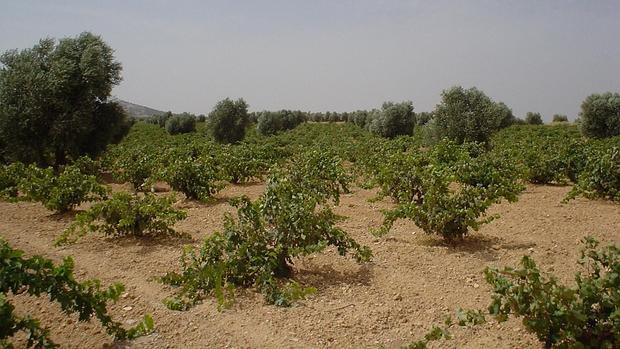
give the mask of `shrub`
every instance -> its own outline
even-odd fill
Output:
[[[219,183],[224,177],[216,166],[215,160],[203,155],[194,157],[186,155],[181,155],[175,156],[173,152],[169,161],[163,168],[160,177],[170,185],[172,189],[182,192],[187,198],[195,200],[206,201],[223,188],[223,184]]]
[[[496,216],[484,217],[486,210],[492,205],[502,199],[516,202],[517,194],[524,189],[518,182],[518,173],[514,164],[506,158],[493,154],[478,154],[483,148],[470,145],[460,146],[450,142],[441,142],[429,153],[420,152],[394,155],[399,159],[386,165],[385,171],[394,171],[393,175],[384,176],[389,179],[397,178],[396,185],[389,181],[383,183],[388,185],[382,192],[390,194],[398,203],[397,207],[391,210],[384,211],[384,223],[377,233],[386,234],[397,219],[408,218],[412,220],[427,233],[435,233],[448,240],[460,239],[467,234],[469,228],[476,230],[482,225],[493,220]],[[403,179],[399,174],[406,174]]]
[[[101,165],[98,160],[94,160],[88,156],[81,156],[72,163],[72,165],[78,168],[81,173],[88,175],[92,175],[98,177],[101,171]]]
[[[10,291],[14,294],[26,294],[38,297],[46,293],[52,301],[58,302],[65,313],[77,313],[80,322],[88,321],[94,316],[101,323],[108,333],[118,339],[132,339],[152,331],[153,327],[153,319],[148,315],[135,327],[127,329],[123,328],[122,324],[113,320],[107,310],[108,303],[117,301],[124,289],[122,284],[114,284],[106,289],[102,289],[98,280],[88,280],[80,283],[74,279],[74,262],[70,257],[66,257],[61,264],[55,266],[52,261],[39,256],[28,258],[23,257],[23,251],[12,249],[5,240],[0,239],[0,325],[0,345],[4,348],[12,348],[9,338],[22,331],[26,332],[26,346],[38,348],[54,348],[58,346],[50,339],[48,330],[40,327],[39,321],[30,317],[21,317],[14,312],[14,307],[6,296]]]
[[[492,134],[507,124],[506,120],[510,118],[513,113],[502,103],[497,103],[493,101],[481,91],[474,87],[466,90],[459,86],[442,91],[442,100],[436,107],[434,113],[434,126],[436,130],[438,138],[447,138],[458,143],[469,142],[487,142]]]
[[[205,240],[198,252],[188,248],[182,255],[182,273],[170,272],[163,277],[163,282],[180,288],[176,298],[166,301],[167,305],[176,309],[184,309],[198,301],[205,295],[214,294],[223,305],[236,286],[248,287],[255,286],[264,294],[267,301],[277,305],[288,305],[296,298],[305,296],[310,290],[290,282],[284,286],[276,277],[290,277],[292,258],[323,250],[328,245],[334,245],[342,256],[351,250],[358,262],[370,259],[370,250],[360,245],[334,224],[340,219],[325,204],[338,198],[334,188],[340,181],[305,177],[300,183],[296,174],[305,170],[290,170],[275,172],[270,176],[265,193],[254,203],[245,197],[232,201],[237,210],[237,221],[226,213],[223,233],[217,232]]]
[[[485,273],[486,280],[493,288],[494,295],[489,310],[500,321],[504,321],[512,314],[517,317],[523,317],[523,323],[528,330],[536,335],[546,348],[620,348],[620,250],[615,245],[596,250],[598,243],[590,238],[586,238],[579,263],[585,270],[575,276],[576,287],[561,285],[555,277],[542,275],[533,259],[525,255],[521,261],[521,269],[505,268],[501,270],[486,268]]]
[[[605,138],[620,135],[620,94],[616,93],[608,92],[603,94],[594,94],[587,97],[581,105],[581,111],[579,115],[581,119],[581,129],[583,134],[588,137],[597,138]]]
[[[31,164],[26,170],[26,173],[18,188],[24,193],[27,199],[41,202],[46,208],[60,213],[68,211],[72,209],[83,202],[90,201],[99,200],[107,196],[107,189],[98,183],[95,176],[83,174],[77,166],[66,166],[59,175],[55,175],[52,168],[41,169]]]
[[[236,143],[240,141],[244,138],[246,128],[249,122],[247,110],[248,106],[246,102],[242,99],[234,101],[227,98],[215,104],[216,105],[209,115],[209,128],[213,139],[219,143]]]
[[[543,184],[556,183],[561,184],[565,182],[566,168],[566,159],[564,149],[558,144],[547,140],[546,142],[532,143],[521,148],[521,156],[525,170],[525,179],[531,183],[538,184]]]
[[[9,165],[0,166],[0,199],[9,200],[15,200],[19,194],[18,192],[19,184],[22,180],[25,174],[26,169],[24,165],[20,162],[16,162]]]
[[[181,114],[173,116],[166,120],[165,127],[167,132],[172,135],[186,133],[194,132],[196,129],[196,118],[191,115],[187,114]]]
[[[541,114],[539,113],[531,112],[527,112],[526,115],[525,120],[526,124],[533,125],[541,125],[543,124],[543,120]]]
[[[241,183],[250,181],[250,180],[259,178],[266,173],[269,167],[268,160],[264,158],[268,155],[263,153],[262,147],[246,144],[240,144],[223,148],[218,154],[217,164],[222,170],[225,177],[232,183]]]
[[[121,153],[118,158],[114,159],[112,164],[114,177],[118,180],[131,183],[135,191],[145,191],[149,189],[149,185],[153,179],[158,162],[157,158],[150,146],[146,145],[140,145],[136,146],[123,148]]]
[[[147,193],[143,197],[123,192],[113,193],[110,199],[95,204],[89,209],[77,215],[74,222],[63,232],[57,241],[57,244],[70,243],[89,232],[101,232],[105,235],[116,237],[129,236],[142,236],[146,234],[159,235],[170,235],[176,232],[170,227],[178,221],[186,218],[186,212],[172,208],[174,197],[160,197]]]
[[[575,185],[567,197],[567,201],[579,195],[592,199],[597,198],[603,198],[615,201],[620,201],[620,147],[610,146],[602,149],[597,149],[590,152],[585,159],[585,163],[577,176]]]

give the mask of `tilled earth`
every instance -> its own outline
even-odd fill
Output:
[[[377,192],[358,188],[342,197],[336,213],[348,217],[340,225],[360,242],[371,247],[374,255],[372,264],[359,265],[347,257],[339,257],[333,249],[295,261],[295,280],[318,289],[318,293],[288,309],[265,304],[261,295],[251,291],[240,291],[232,308],[219,312],[215,300],[209,299],[186,312],[170,311],[163,305],[162,300],[173,294],[173,290],[157,281],[157,277],[179,267],[178,260],[183,244],[199,245],[203,237],[222,227],[222,214],[234,211],[226,199],[245,194],[255,199],[263,192],[264,183],[227,187],[211,205],[185,201],[180,194],[176,206],[188,209],[188,218],[175,226],[177,230],[190,234],[193,239],[142,240],[134,239],[113,240],[92,234],[67,247],[53,247],[53,240],[71,223],[72,215],[56,216],[37,203],[0,203],[0,235],[14,247],[25,251],[27,255],[39,254],[60,262],[64,256],[74,256],[78,279],[98,278],[106,285],[116,281],[126,284],[126,294],[110,308],[114,317],[130,326],[147,313],[152,314],[156,328],[154,333],[129,342],[114,342],[96,322],[78,324],[76,316],[68,317],[46,299],[23,296],[12,296],[19,314],[31,314],[49,328],[53,339],[64,348],[128,347],[135,348],[355,348],[400,347],[423,335],[434,325],[439,325],[458,308],[486,309],[490,301],[490,290],[483,278],[482,272],[486,266],[515,266],[524,254],[532,255],[543,271],[554,272],[563,282],[572,283],[582,239],[586,235],[594,236],[604,244],[620,243],[620,205],[608,202],[578,199],[565,204],[560,203],[571,187],[553,186],[529,186],[516,203],[502,203],[492,207],[490,214],[499,214],[500,218],[484,226],[458,245],[447,245],[438,237],[426,235],[410,221],[399,221],[387,236],[375,239],[368,231],[382,223],[381,210],[392,207],[390,201],[368,202]],[[514,319],[501,324],[487,317],[487,324],[469,328],[454,326],[450,329],[453,339],[434,342],[430,348],[542,348],[533,335],[527,333],[519,321]],[[116,191],[124,186],[113,185]],[[24,344],[17,338],[17,347]]]

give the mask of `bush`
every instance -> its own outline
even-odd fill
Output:
[[[269,167],[269,163],[267,158],[270,154],[264,154],[262,147],[255,145],[242,144],[227,147],[223,147],[217,156],[217,160],[218,166],[223,170],[223,175],[233,183],[237,184],[260,178],[266,173]]]
[[[483,224],[490,222],[495,216],[481,218],[489,207],[502,199],[516,202],[517,196],[524,188],[518,182],[518,172],[514,164],[506,158],[495,154],[480,154],[482,147],[468,144],[462,146],[445,141],[435,146],[431,152],[406,153],[394,154],[385,165],[379,175],[379,183],[383,185],[383,192],[392,196],[398,203],[397,207],[391,210],[384,211],[384,223],[377,233],[386,234],[397,219],[408,218],[427,233],[439,234],[446,240],[462,239],[468,232],[469,227],[476,230]]]
[[[23,318],[14,313],[14,307],[6,296],[10,291],[14,294],[26,294],[39,297],[43,294],[47,294],[51,300],[59,303],[65,314],[76,313],[80,322],[89,321],[93,316],[97,318],[109,334],[118,339],[132,339],[141,335],[151,332],[153,328],[153,321],[149,314],[145,316],[142,322],[130,329],[123,328],[122,324],[113,320],[107,310],[108,303],[117,301],[124,290],[123,284],[114,284],[106,289],[102,289],[98,280],[88,280],[81,283],[77,282],[74,277],[74,262],[70,257],[66,257],[61,264],[55,266],[52,261],[39,256],[28,258],[23,258],[23,251],[12,249],[5,240],[0,239],[0,345],[4,348],[12,348],[9,338],[22,331],[26,332],[26,346],[38,348],[54,348],[59,347],[50,339],[48,330],[40,327],[39,321],[28,316]]]
[[[213,139],[220,143],[236,143],[242,140],[245,134],[245,130],[249,123],[249,119],[247,111],[248,105],[242,98],[234,101],[227,98],[217,103],[209,115],[209,128]]]
[[[521,156],[525,170],[525,179],[531,183],[538,184],[547,184],[554,183],[561,184],[565,183],[566,167],[565,149],[559,144],[549,141],[546,142],[532,143],[521,148]]]
[[[223,184],[219,183],[224,177],[216,166],[215,160],[205,156],[199,156],[195,157],[184,155],[175,156],[173,151],[168,163],[163,166],[161,174],[161,178],[169,184],[172,189],[182,192],[189,199],[204,201],[208,200],[223,188]]]
[[[529,331],[535,333],[539,340],[544,343],[546,348],[620,348],[620,250],[615,245],[597,250],[598,242],[586,237],[579,264],[586,269],[575,276],[576,286],[570,287],[560,284],[556,278],[543,276],[534,261],[528,256],[524,256],[521,261],[522,269],[505,268],[501,270],[486,268],[485,273],[486,280],[493,288],[494,295],[489,310],[500,321],[504,321],[512,314],[517,317],[523,317],[523,323]]]
[[[182,114],[173,116],[166,120],[165,127],[167,132],[172,135],[186,133],[194,132],[196,129],[196,118],[191,115],[187,114]]]
[[[307,156],[307,167],[298,168],[295,161],[289,169],[279,172],[275,172],[270,176],[265,193],[254,203],[245,197],[232,201],[237,210],[237,221],[226,213],[223,233],[217,232],[205,240],[198,252],[188,248],[182,255],[182,273],[170,272],[163,277],[163,282],[181,288],[175,299],[167,300],[165,304],[175,309],[184,309],[200,300],[205,295],[214,294],[222,306],[231,295],[235,286],[248,287],[255,286],[264,294],[267,301],[277,305],[288,305],[296,298],[302,297],[311,291],[292,281],[283,286],[277,277],[290,277],[292,258],[323,250],[328,245],[334,245],[340,254],[344,255],[351,250],[358,262],[370,259],[370,250],[360,245],[334,224],[339,220],[327,205],[329,201],[337,201],[340,183],[340,170],[331,167],[323,179],[299,175],[310,166],[311,161],[333,164],[333,162],[316,160],[317,153]]]
[[[581,129],[583,134],[588,137],[595,138],[605,138],[620,135],[620,94],[608,92],[603,94],[594,94],[587,97],[582,104],[580,113],[581,123]]]
[[[442,99],[433,113],[433,118],[438,138],[447,138],[457,143],[470,142],[487,142],[492,134],[503,126],[507,126],[512,115],[510,109],[502,103],[497,103],[493,101],[481,91],[474,87],[466,90],[459,86],[442,91]]]
[[[24,194],[27,199],[40,202],[48,209],[61,213],[72,209],[83,202],[104,199],[107,195],[107,189],[98,183],[95,176],[83,174],[77,166],[66,166],[59,175],[55,175],[52,168],[41,169],[32,164],[26,170],[25,176],[19,185],[19,188]]]
[[[527,112],[526,115],[525,120],[526,124],[533,125],[541,125],[543,124],[543,120],[541,114],[539,113],[531,112]]]
[[[112,160],[113,174],[116,179],[121,181],[131,183],[135,191],[148,191],[149,185],[153,179],[159,161],[150,146],[144,145],[136,145],[138,146],[122,148],[118,157]]]
[[[56,243],[61,244],[74,242],[80,237],[89,232],[101,232],[105,235],[114,237],[131,236],[142,236],[146,234],[159,235],[170,235],[176,232],[170,227],[178,221],[186,218],[186,212],[172,208],[174,197],[159,197],[148,193],[141,197],[123,192],[113,193],[110,199],[95,204],[89,209],[77,215],[74,222],[60,236]]]
[[[610,146],[602,149],[597,149],[593,150],[587,154],[583,167],[577,176],[575,185],[567,197],[567,201],[579,195],[592,199],[597,198],[603,198],[615,201],[620,201],[620,147],[614,147]]]
[[[0,199],[7,200],[15,200],[19,194],[18,190],[19,184],[22,180],[25,174],[26,168],[22,163],[18,162],[8,165],[0,166]]]

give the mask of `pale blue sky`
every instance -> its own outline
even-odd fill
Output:
[[[0,0],[0,50],[31,47],[39,38],[73,36],[85,30],[99,34],[115,49],[117,59],[122,62],[124,81],[113,92],[120,98],[164,110],[207,113],[218,100],[228,96],[245,98],[252,110],[288,108],[317,111],[346,111],[378,107],[385,100],[412,100],[417,111],[431,111],[439,100],[441,90],[453,85],[476,86],[495,99],[503,101],[520,117],[528,111],[541,112],[548,121],[555,112],[574,118],[583,99],[593,92],[620,91],[620,1],[482,1],[326,0],[166,1],[162,0],[118,1],[62,1]]]

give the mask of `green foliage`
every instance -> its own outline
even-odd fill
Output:
[[[257,121],[257,129],[260,134],[267,136],[275,134],[279,132],[293,129],[307,120],[306,114],[300,111],[281,110],[281,111],[272,112],[268,111],[261,112],[258,116]]]
[[[539,143],[532,143],[528,146],[521,149],[521,155],[525,169],[525,179],[534,184],[564,183],[566,170],[565,166],[567,159],[563,150],[563,145],[551,142],[541,142]]]
[[[568,195],[567,199],[572,199],[579,195],[592,199],[597,198],[603,198],[615,201],[620,201],[620,147],[611,146],[591,150],[587,157],[583,158],[584,163],[579,173],[574,187]]]
[[[507,154],[507,156],[517,162],[520,168],[519,172],[523,179],[531,183],[540,184],[547,184],[552,183],[561,184],[565,183],[567,178],[574,181],[582,166],[584,145],[577,127],[573,125],[539,126],[528,125],[518,125],[502,130],[495,135],[492,140],[493,151]]]
[[[26,168],[22,163],[18,162],[8,165],[0,166],[0,199],[5,200],[15,200],[19,194],[18,190],[19,184],[22,180],[25,174]]]
[[[120,154],[114,159],[112,164],[114,177],[118,180],[131,183],[133,187],[136,191],[148,191],[150,185],[154,179],[154,175],[158,164],[158,158],[148,145],[136,145],[136,146],[121,149]]]
[[[598,243],[590,238],[585,238],[585,246],[579,263],[585,270],[575,275],[576,287],[571,287],[560,284],[554,276],[546,277],[542,275],[535,262],[528,256],[524,256],[521,262],[521,269],[505,268],[501,270],[487,268],[485,272],[486,280],[494,289],[494,295],[489,310],[500,321],[504,321],[511,314],[517,317],[523,317],[523,323],[528,330],[536,334],[539,340],[544,343],[546,348],[616,348],[620,346],[620,249],[614,245],[596,250]]]
[[[21,317],[14,313],[14,307],[5,296],[10,292],[14,294],[26,294],[39,297],[45,294],[53,301],[57,301],[66,314],[77,313],[80,322],[89,321],[93,316],[101,323],[108,333],[118,339],[131,339],[151,332],[153,328],[153,319],[148,315],[135,327],[126,329],[118,322],[114,321],[108,313],[107,307],[108,303],[117,301],[124,289],[123,285],[115,284],[103,290],[98,280],[88,280],[80,283],[74,279],[74,262],[70,257],[66,257],[61,264],[55,266],[52,261],[39,256],[25,258],[22,251],[12,249],[5,241],[0,239],[0,344],[4,347],[13,347],[9,341],[12,336],[21,331],[26,332],[27,338],[26,346],[38,348],[53,348],[58,347],[50,339],[48,330],[41,327],[39,321],[28,316]]]
[[[557,122],[568,122],[568,118],[566,115],[560,114],[554,114],[552,118],[552,122],[556,123]]]
[[[518,173],[514,164],[505,157],[490,153],[484,153],[480,146],[473,144],[467,144],[460,146],[455,143],[445,141],[435,146],[430,152],[396,153],[387,158],[378,175],[378,181],[382,187],[382,192],[393,197],[398,204],[395,209],[384,211],[384,223],[377,233],[386,234],[397,219],[408,218],[412,220],[427,233],[437,233],[449,241],[464,237],[470,228],[477,230],[480,226],[493,220],[496,216],[484,217],[487,208],[503,199],[516,202],[518,194],[524,189],[518,182]]]
[[[526,124],[533,125],[541,125],[544,123],[542,117],[540,113],[532,112],[527,112],[526,115],[525,120]]]
[[[433,118],[434,117],[433,112],[420,112],[416,114],[416,125],[419,126],[423,126],[429,123]]]
[[[195,157],[184,155],[175,156],[174,151],[162,169],[161,174],[161,178],[167,182],[172,188],[185,194],[187,198],[202,201],[208,201],[215,194],[223,188],[223,184],[219,182],[224,179],[214,160],[205,156],[199,156]]]
[[[485,315],[479,310],[473,310],[469,309],[465,310],[459,307],[456,312],[457,322],[459,326],[473,326],[480,325],[486,323]]]
[[[151,124],[156,125],[162,128],[166,128],[165,127],[167,120],[173,117],[173,113],[170,111],[167,112],[160,115],[154,115],[144,119],[145,122]]]
[[[433,113],[434,117],[434,121],[433,125],[439,139],[447,138],[458,143],[469,142],[487,142],[493,133],[502,127],[509,125],[509,121],[512,117],[512,113],[508,107],[502,103],[497,103],[493,101],[481,91],[474,87],[466,90],[458,85],[442,92],[442,99]]]
[[[424,349],[428,348],[428,344],[431,342],[440,340],[441,339],[451,339],[450,333],[445,329],[437,326],[433,326],[429,332],[424,335],[423,339],[417,340],[406,346],[401,347],[401,349]]]
[[[219,143],[236,143],[242,140],[245,134],[245,130],[248,125],[249,121],[247,110],[248,105],[242,98],[235,101],[227,98],[215,104],[216,105],[209,115],[209,127],[213,139]]]
[[[218,154],[217,162],[221,167],[225,177],[232,183],[242,183],[261,178],[267,171],[272,160],[269,158],[273,155],[269,153],[270,149],[256,145],[251,145],[245,143],[237,145],[229,146],[224,146]]]
[[[60,213],[68,211],[72,209],[83,202],[99,200],[107,196],[107,189],[98,183],[95,176],[83,174],[78,167],[73,165],[65,167],[60,174],[56,175],[51,167],[43,169],[31,164],[26,170],[24,176],[19,184],[19,190],[24,193],[25,197],[30,200],[41,202],[46,208]]]
[[[196,129],[196,119],[194,116],[184,113],[185,114],[176,115],[171,117],[166,120],[165,125],[166,130],[169,134],[174,135],[178,134],[194,132]]]
[[[620,94],[616,93],[609,92],[602,94],[594,94],[587,97],[582,104],[580,113],[581,123],[581,129],[583,134],[588,137],[595,138],[606,138],[620,135]]]
[[[182,273],[170,272],[163,277],[163,282],[180,288],[176,297],[165,302],[176,309],[186,309],[206,295],[213,294],[218,298],[219,305],[224,303],[235,287],[256,287],[264,294],[267,302],[285,307],[296,299],[314,291],[276,278],[289,277],[291,273],[290,266],[294,257],[305,255],[323,250],[329,245],[335,246],[341,256],[351,251],[359,262],[369,260],[371,254],[369,249],[360,245],[334,224],[340,219],[331,210],[327,204],[336,201],[343,184],[340,170],[333,168],[340,163],[322,159],[325,155],[319,152],[301,156],[298,161],[293,161],[287,169],[276,171],[270,176],[265,193],[257,201],[250,201],[246,196],[231,202],[237,209],[237,219],[226,213],[223,233],[217,232],[206,239],[198,251],[189,248],[184,251],[181,260]],[[312,171],[312,164],[322,165],[325,172]]]
[[[414,107],[411,101],[398,103],[390,102],[383,103],[381,110],[375,110],[368,114],[365,121],[367,129],[371,132],[382,137],[389,138],[393,138],[400,135],[412,135],[415,122],[415,115],[413,111]]]
[[[172,207],[175,197],[159,197],[148,193],[143,196],[134,195],[123,192],[113,193],[111,198],[95,204],[89,209],[77,215],[74,222],[67,228],[57,240],[56,244],[63,244],[75,242],[80,237],[90,232],[100,232],[108,236],[118,237],[127,236],[142,236],[146,234],[159,235],[165,235],[176,234],[171,227],[176,222],[186,218],[186,212]]]
[[[84,154],[96,155],[103,150],[108,143],[119,140],[130,125],[121,107],[109,99],[112,88],[121,81],[121,64],[114,60],[113,51],[99,36],[86,32],[74,38],[63,38],[56,43],[54,39],[42,39],[33,48],[20,51],[10,50],[0,56],[0,137],[5,148],[0,151],[7,160],[36,163],[40,166],[61,165]]]

